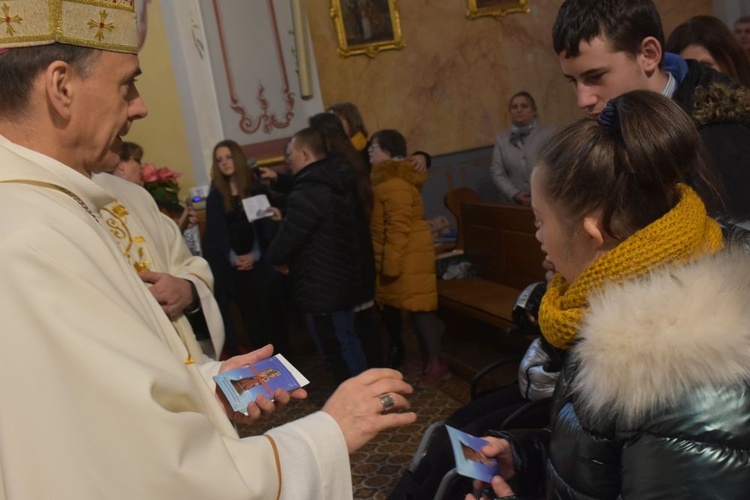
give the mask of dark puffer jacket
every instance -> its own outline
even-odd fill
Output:
[[[266,254],[271,263],[275,265],[288,264],[295,298],[303,311],[310,313],[328,313],[353,307],[359,296],[360,278],[358,224],[363,224],[356,218],[356,194],[355,179],[352,169],[332,160],[325,159],[310,164],[294,176],[292,190],[287,198],[287,211],[279,229]]]
[[[750,293],[750,255],[735,248],[677,269],[657,272],[647,279],[610,287],[591,301],[591,309],[559,379],[554,398],[552,431],[511,431],[501,434],[513,443],[517,493],[532,497],[544,487],[546,474],[547,499],[746,499],[750,493]]]
[[[677,78],[679,85],[673,98],[693,119],[714,162],[725,192],[726,210],[721,210],[722,214],[733,220],[750,220],[750,90],[707,66],[692,60],[684,60],[670,53],[665,59],[667,70]]]

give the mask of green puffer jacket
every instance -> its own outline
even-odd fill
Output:
[[[610,287],[591,301],[591,310],[561,374],[554,397],[551,431],[512,431],[498,434],[509,439],[513,446],[516,471],[515,490],[526,497],[537,497],[545,487],[549,499],[747,499],[750,492],[750,257],[745,251],[734,248],[676,269],[655,272],[648,278]]]

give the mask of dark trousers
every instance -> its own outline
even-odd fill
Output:
[[[417,337],[423,362],[427,363],[430,359],[439,355],[443,330],[444,326],[442,322],[433,311],[409,311],[409,316]],[[401,310],[389,305],[385,305],[382,309],[382,316],[384,325],[388,333],[391,344],[395,344],[402,343],[402,325]]]
[[[329,313],[317,314],[306,314],[308,325],[318,348],[336,378],[337,384],[364,371],[367,367],[367,363],[363,349],[355,327],[355,315],[352,309]]]
[[[355,329],[360,340],[366,359],[368,368],[381,367],[385,367],[383,352],[381,333],[376,326],[374,316],[374,306],[355,312]]]
[[[287,341],[286,325],[280,278],[273,276],[275,272],[261,260],[251,271],[234,271],[232,275],[233,281],[232,286],[217,288],[215,295],[224,321],[226,335],[225,346],[228,355],[235,355],[242,351],[260,348],[269,343],[275,343],[277,352]],[[232,320],[230,305],[232,301],[236,304],[241,314],[244,329],[240,333]]]

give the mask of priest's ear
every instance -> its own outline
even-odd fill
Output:
[[[61,118],[66,121],[70,119],[72,112],[73,100],[80,90],[80,83],[83,77],[69,63],[57,60],[51,63],[39,76],[35,84],[43,87],[47,100],[48,108]]]

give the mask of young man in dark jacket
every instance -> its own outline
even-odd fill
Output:
[[[295,298],[304,313],[318,345],[339,382],[365,370],[367,366],[360,341],[355,331],[353,308],[357,299],[360,279],[357,230],[355,177],[351,169],[327,157],[324,140],[318,132],[309,127],[296,133],[288,145],[289,161],[293,175],[292,189],[287,199],[287,211],[279,229],[267,252],[267,256],[274,266],[288,266]]]
[[[573,85],[577,95],[578,105],[596,118],[609,100],[631,90],[650,90],[672,98],[690,115],[699,130],[714,164],[717,178],[713,181],[723,190],[724,207],[712,207],[717,215],[736,220],[748,220],[750,214],[750,90],[701,63],[663,52],[664,36],[659,14],[651,0],[566,0],[561,7],[553,28],[553,46],[559,58],[563,73]]]

